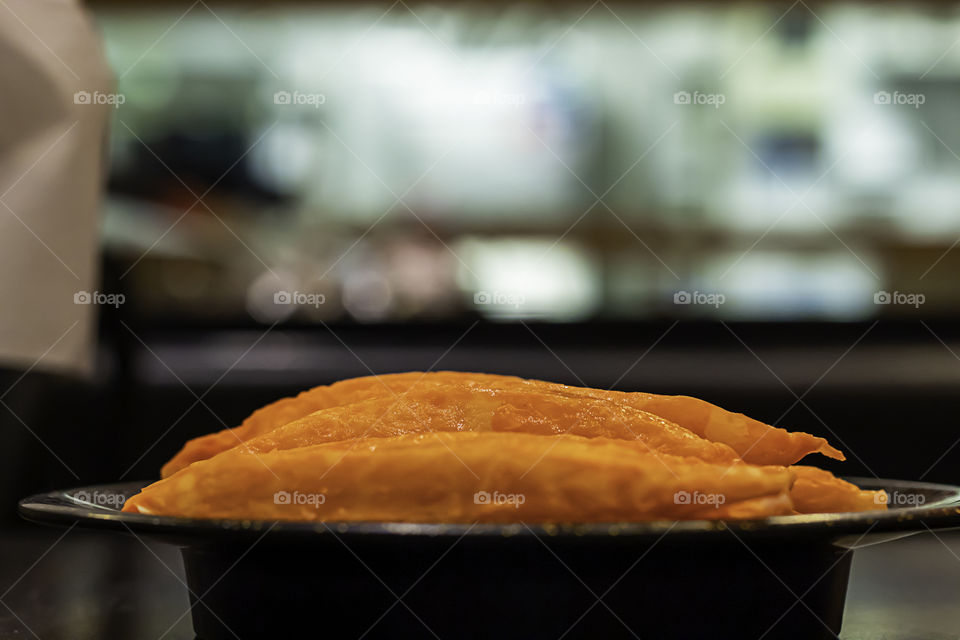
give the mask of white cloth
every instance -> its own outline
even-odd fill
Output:
[[[97,305],[75,303],[76,292],[94,292],[98,276],[99,216],[105,169],[106,132],[112,106],[74,98],[77,92],[106,95],[113,90],[113,79],[105,60],[98,34],[85,10],[74,0],[3,0],[0,4],[0,366],[38,369],[83,374],[91,368]]]

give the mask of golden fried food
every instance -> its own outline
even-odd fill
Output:
[[[225,430],[189,441],[161,470],[164,478],[196,461],[205,459],[316,411],[377,398],[397,398],[413,389],[422,389],[445,385],[465,385],[477,390],[494,391],[535,392],[569,398],[590,399],[659,416],[710,441],[730,446],[744,461],[756,464],[793,464],[808,454],[816,452],[841,460],[844,456],[823,439],[804,433],[793,433],[761,423],[741,414],[732,413],[701,400],[685,396],[664,396],[642,393],[628,393],[576,387],[509,376],[444,371],[425,373],[415,372],[356,378],[308,390],[292,398],[285,398],[256,411],[237,428]],[[566,429],[554,427],[554,432],[562,433]]]
[[[770,426],[741,414],[730,412],[700,399],[687,396],[668,396],[636,392],[620,392],[570,386],[542,381],[484,374],[464,374],[476,377],[476,383],[497,388],[508,386],[512,388],[533,388],[545,390],[567,397],[605,399],[661,416],[711,441],[726,444],[735,450],[744,461],[757,464],[790,465],[812,453],[818,453],[840,460],[844,459],[843,454],[828,443],[825,439],[801,432],[792,432]]]
[[[319,410],[343,405],[380,396],[394,396],[407,390],[413,383],[425,375],[419,372],[355,378],[341,381],[328,386],[318,386],[292,397],[283,398],[253,412],[238,428],[226,429],[189,440],[184,446],[161,470],[161,476],[166,477],[196,461],[206,459],[235,446],[253,437],[267,433],[277,427]]]
[[[401,397],[380,397],[315,412],[248,441],[238,447],[256,453],[292,449],[321,443],[360,438],[370,439],[428,432],[492,432],[523,433],[545,436],[570,434],[588,438],[600,437],[633,441],[648,452],[700,458],[706,462],[733,464],[738,461],[736,453],[725,445],[708,441],[685,429],[646,412],[587,398],[574,399],[533,391],[498,391],[457,385],[436,384],[411,389]]]
[[[490,431],[482,432],[426,433],[333,442],[259,452],[237,447],[200,462],[148,487],[127,501],[123,511],[188,517],[318,521],[472,522],[604,522],[751,517],[790,514],[793,508],[789,493],[794,474],[784,467],[713,463],[694,458],[651,453],[641,442],[633,440]]]
[[[845,460],[844,455],[828,443],[825,439],[802,432],[793,432],[771,426],[739,413],[733,413],[699,399],[687,396],[661,396],[643,393],[623,393],[630,404],[682,425],[688,429],[709,440],[726,444],[734,449],[744,461],[755,464],[770,464],[787,465],[792,464],[812,453],[819,453],[838,460]]]
[[[589,522],[664,519],[728,519],[886,508],[880,492],[864,491],[816,467],[788,466],[813,451],[840,459],[844,456],[821,438],[775,428],[692,397],[606,391],[497,375],[453,372],[422,373],[416,372],[346,380],[275,402],[253,413],[241,426],[190,441],[163,469],[164,478],[128,500],[124,510],[165,515],[251,519],[430,522]]]
[[[797,465],[789,468],[797,478],[790,494],[796,511],[803,514],[820,513],[832,513],[877,510],[887,509],[887,494],[883,491],[864,490],[835,476],[828,471],[814,467]]]

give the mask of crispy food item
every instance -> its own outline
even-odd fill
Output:
[[[546,394],[575,399],[590,399],[656,415],[713,442],[729,446],[746,462],[757,464],[790,465],[814,451],[841,460],[844,455],[822,439],[805,433],[794,433],[767,425],[743,415],[730,412],[693,397],[607,391],[499,375],[442,371],[429,373],[413,372],[356,378],[314,388],[291,398],[285,398],[256,411],[239,426],[191,440],[163,468],[161,474],[165,478],[196,461],[205,459],[317,411],[377,398],[397,398],[413,389],[421,389],[446,385],[464,385],[476,390],[494,391],[539,392],[541,398]]]
[[[825,439],[801,432],[791,432],[765,424],[742,414],[730,412],[700,399],[687,396],[668,396],[637,392],[617,392],[502,376],[491,376],[489,380],[485,374],[465,374],[478,377],[477,383],[491,386],[508,385],[514,388],[534,388],[546,390],[567,397],[604,399],[652,413],[677,424],[711,441],[723,443],[734,449],[744,461],[755,464],[790,465],[811,453],[819,453],[838,460],[844,460],[843,454],[828,443]]]
[[[164,478],[128,500],[123,510],[164,515],[250,519],[427,522],[604,522],[662,519],[727,519],[887,508],[884,492],[864,491],[818,468],[790,465],[813,451],[840,459],[844,456],[821,438],[772,427],[692,397],[606,391],[498,375],[454,372],[410,373],[346,380],[280,400],[253,413],[241,426],[192,440],[163,469]]]
[[[657,416],[628,407],[588,398],[573,399],[536,391],[503,391],[440,383],[414,387],[400,397],[377,397],[347,405],[318,411],[249,440],[237,447],[258,453],[297,448],[321,443],[360,438],[378,438],[428,432],[493,432],[524,433],[546,436],[569,434],[590,438],[600,437],[632,441],[650,453],[695,457],[708,462],[734,464],[738,459],[735,452],[725,445],[711,442]]]
[[[343,405],[380,396],[394,396],[407,390],[416,381],[425,375],[419,372],[411,372],[348,379],[329,385],[315,387],[292,397],[283,398],[256,410],[236,428],[226,429],[189,440],[179,452],[161,468],[161,477],[167,477],[196,461],[206,459],[235,446],[253,437],[267,433],[275,428],[319,410]]]
[[[197,463],[144,489],[126,502],[123,511],[187,517],[317,521],[472,522],[614,522],[659,519],[708,519],[785,515],[794,511],[789,492],[794,473],[784,467],[713,463],[696,458],[650,452],[641,441],[572,435],[543,436],[525,432],[476,432],[428,433],[329,442],[293,448],[259,451],[238,447]]]
[[[862,490],[857,486],[838,478],[828,471],[810,466],[795,465],[789,468],[797,478],[790,494],[796,511],[801,514],[853,512],[858,511],[883,510],[887,509],[887,494],[883,491]]]

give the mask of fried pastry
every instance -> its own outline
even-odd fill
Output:
[[[568,398],[586,398],[657,415],[711,441],[729,446],[745,461],[756,464],[790,465],[814,451],[838,459],[844,456],[823,439],[804,433],[794,433],[767,425],[743,415],[729,412],[697,398],[608,391],[570,386],[509,376],[444,371],[427,373],[415,372],[356,378],[314,388],[291,398],[285,398],[256,411],[239,426],[191,440],[163,468],[161,474],[165,478],[195,461],[205,459],[316,411],[350,404],[374,398],[397,398],[411,390],[446,385],[465,385],[474,389],[490,391],[538,392]],[[555,428],[553,432],[564,432],[563,428]]]
[[[490,376],[486,374],[463,374],[476,377],[475,383],[493,387],[532,388],[546,390],[567,397],[605,399],[658,415],[714,442],[724,443],[734,449],[744,461],[756,464],[790,465],[812,453],[818,453],[840,460],[844,459],[843,454],[828,443],[825,439],[801,432],[792,432],[765,424],[742,414],[730,412],[700,399],[687,396],[668,396],[637,392],[618,392],[503,376]]]
[[[712,442],[657,416],[629,407],[588,398],[573,399],[531,390],[517,391],[476,388],[458,384],[431,384],[418,385],[399,397],[377,397],[347,405],[318,411],[249,440],[238,447],[257,453],[297,448],[321,443],[360,438],[370,439],[428,432],[493,432],[522,433],[546,436],[570,434],[590,438],[600,437],[633,441],[648,452],[700,458],[708,462],[734,464],[738,459],[736,453],[726,445]]]
[[[128,500],[124,510],[164,515],[250,519],[429,522],[589,522],[664,519],[729,519],[886,508],[883,492],[864,491],[818,468],[790,465],[813,451],[840,459],[844,456],[821,438],[775,428],[692,397],[606,391],[497,375],[451,372],[411,373],[350,379],[281,400],[254,412],[240,427],[192,440],[163,468],[165,478]]]
[[[161,468],[161,477],[166,477],[196,461],[206,459],[258,435],[265,434],[277,427],[317,411],[380,396],[394,396],[405,391],[425,374],[418,372],[346,379],[330,385],[314,387],[295,396],[283,398],[254,411],[240,426],[205,435],[189,440],[177,454]]]
[[[460,522],[611,522],[771,516],[793,513],[789,492],[794,473],[783,467],[713,463],[697,458],[652,453],[640,441],[571,435],[544,436],[527,433],[486,431],[482,432],[425,433],[337,441],[292,448],[261,451],[237,447],[195,464],[150,486],[128,500],[123,511],[186,517],[318,521]]]
[[[883,491],[862,490],[857,486],[838,478],[828,471],[810,466],[797,465],[789,467],[797,479],[790,493],[796,511],[801,514],[850,512],[857,511],[882,510],[887,509],[887,494]]]

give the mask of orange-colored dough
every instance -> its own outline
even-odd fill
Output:
[[[730,412],[700,399],[687,396],[668,396],[636,392],[621,392],[571,386],[535,380],[480,374],[464,374],[478,377],[476,384],[498,387],[505,385],[516,389],[533,388],[545,390],[567,397],[605,399],[658,415],[714,442],[724,443],[734,449],[744,461],[756,464],[786,465],[795,463],[808,454],[817,452],[832,458],[843,460],[844,456],[824,439],[801,432],[791,432],[765,424],[742,414]]]
[[[809,466],[796,465],[789,468],[797,477],[790,494],[796,511],[803,514],[818,513],[833,513],[878,510],[887,509],[887,497],[884,491],[863,490],[856,486],[837,477],[825,470]]]
[[[124,511],[187,517],[322,521],[453,522],[607,522],[771,516],[793,513],[789,490],[794,476],[788,468],[706,462],[697,458],[652,453],[639,441],[568,435],[543,436],[526,433],[478,432],[446,432],[348,440],[261,452],[238,447],[193,465],[144,489],[125,503]]]
[[[426,432],[502,432],[525,433],[547,436],[565,434],[636,441],[639,446],[649,452],[695,457],[711,462],[733,464],[738,460],[735,452],[724,444],[711,442],[657,416],[629,407],[590,398],[568,398],[535,390],[495,390],[455,384],[432,384],[424,383],[397,397],[377,397],[351,404],[318,411],[246,441],[237,448],[263,453],[355,438],[379,438]]]
[[[567,398],[587,398],[660,416],[708,440],[729,446],[748,463],[790,465],[810,453],[818,452],[841,460],[844,456],[823,439],[804,433],[793,433],[761,423],[741,414],[732,413],[701,400],[685,396],[662,396],[651,394],[606,391],[490,374],[451,372],[411,372],[351,379],[305,391],[295,397],[282,399],[256,411],[239,426],[191,440],[161,469],[164,478],[196,461],[205,459],[316,411],[376,398],[397,398],[413,388],[424,389],[444,385],[466,385],[479,390],[496,391],[538,391],[541,398],[547,394]],[[344,433],[341,437],[355,437],[363,431],[351,435]]]

